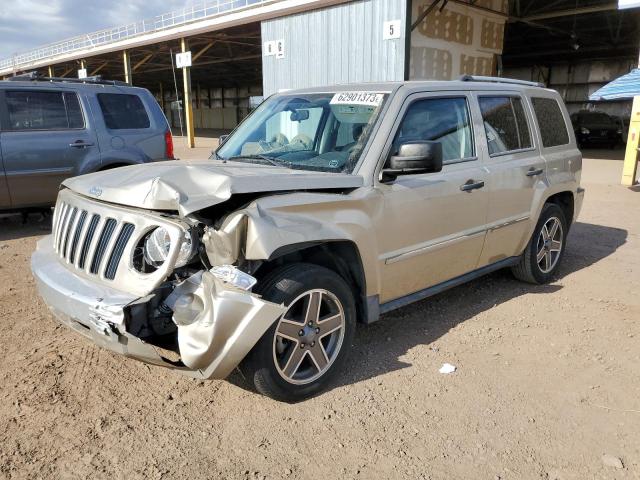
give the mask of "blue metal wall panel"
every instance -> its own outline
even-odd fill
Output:
[[[402,80],[404,76],[406,10],[406,0],[362,0],[265,21],[261,25],[263,46],[266,41],[284,40],[284,58],[262,55],[264,96],[269,95],[281,89],[302,88],[323,85],[367,81],[379,81]],[[384,21],[400,20],[401,37],[396,39],[383,40]]]

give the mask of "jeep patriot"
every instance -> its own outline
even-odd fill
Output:
[[[584,192],[580,185],[582,160],[567,111],[558,93],[529,82],[485,77],[463,77],[460,81],[374,83],[311,88],[269,96],[206,160],[166,162],[131,166],[65,179],[58,196],[51,235],[40,240],[31,260],[40,294],[60,322],[101,346],[124,355],[200,378],[225,378],[237,367],[259,392],[281,401],[297,401],[319,392],[347,361],[357,321],[368,325],[388,312],[501,268],[510,268],[517,279],[538,284],[550,281],[560,268],[569,230],[581,208]]]

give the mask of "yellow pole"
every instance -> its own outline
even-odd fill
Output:
[[[633,186],[636,182],[636,178],[638,159],[638,148],[640,141],[640,97],[634,97],[627,143],[621,183],[626,186]]]
[[[48,75],[50,78],[54,77],[54,70],[53,66],[48,66]]]
[[[192,98],[191,84],[190,67],[183,67],[183,79],[184,89],[183,100],[185,116],[185,120],[187,133],[187,145],[190,149],[195,147],[195,135],[192,103],[191,96]],[[182,37],[181,42],[181,51],[184,53],[188,51],[188,43],[186,39]]]
[[[132,84],[132,73],[130,57],[129,53],[126,49],[125,51],[124,49],[123,54],[124,74],[125,82],[129,84]]]

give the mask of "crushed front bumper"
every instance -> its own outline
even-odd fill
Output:
[[[40,240],[31,260],[31,267],[39,293],[56,318],[63,324],[101,346],[115,352],[144,362],[169,368],[197,378],[225,378],[247,354],[264,333],[284,312],[285,307],[260,300],[256,295],[229,287],[208,272],[202,273],[203,280],[195,294],[201,296],[203,310],[192,324],[178,327],[181,362],[172,362],[162,356],[162,350],[127,332],[125,313],[127,305],[141,301],[138,297],[80,277],[61,264],[52,247],[51,235]]]

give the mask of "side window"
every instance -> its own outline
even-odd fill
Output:
[[[419,100],[412,103],[406,112],[393,143],[393,148],[395,152],[401,143],[419,140],[433,141],[442,143],[443,151],[443,159],[445,163],[453,163],[460,160],[475,157],[474,145],[467,101],[463,96],[454,98],[434,98]]]
[[[490,155],[500,154],[532,147],[530,132],[521,99],[516,97],[502,97],[493,96],[489,97],[480,97],[479,101]]]
[[[77,94],[68,92],[63,93],[67,113],[69,128],[73,129],[82,128],[85,126],[82,111]]]
[[[540,130],[543,145],[545,148],[569,144],[569,136],[561,109],[557,101],[549,98],[534,98],[532,100],[534,110]]]
[[[53,130],[76,129],[84,127],[84,121],[77,94],[68,92],[54,92],[22,90],[18,91],[9,91],[5,92],[9,119],[9,130]]]
[[[101,93],[97,95],[105,123],[108,129],[144,129],[150,127],[150,121],[145,108],[141,100],[137,95],[129,94],[115,94]]]

